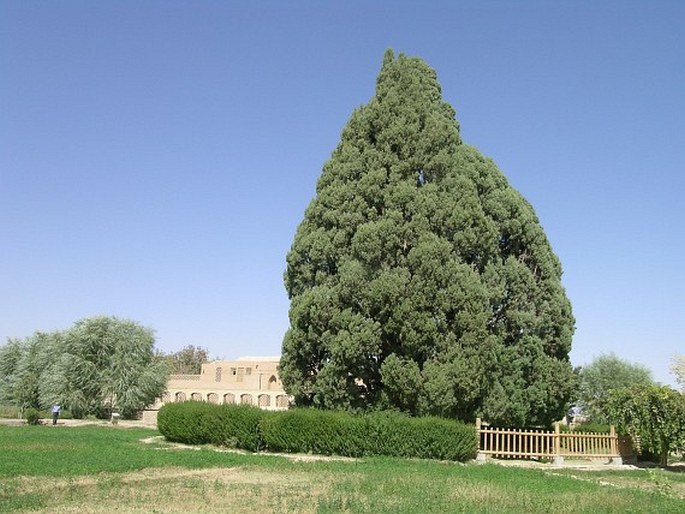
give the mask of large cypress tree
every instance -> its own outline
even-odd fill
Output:
[[[421,60],[400,54],[397,59],[390,50],[385,54],[374,96],[368,104],[354,111],[319,179],[316,194],[305,213],[287,257],[285,285],[290,298],[290,326],[284,338],[280,374],[285,387],[299,405],[352,409],[395,408],[415,414],[435,414],[471,420],[478,415],[492,422],[515,425],[547,424],[563,415],[572,390],[573,374],[568,358],[574,326],[571,307],[560,281],[561,267],[530,204],[512,188],[493,162],[462,142],[454,109],[443,100],[435,72]]]

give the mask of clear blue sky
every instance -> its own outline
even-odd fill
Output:
[[[156,330],[158,348],[169,352],[190,344],[205,346],[217,357],[279,354],[289,307],[282,280],[286,254],[321,171],[353,109],[373,97],[375,80],[386,48],[423,58],[437,70],[446,100],[456,108],[464,140],[495,160],[512,184],[532,203],[564,268],[564,282],[578,322],[571,359],[578,366],[608,351],[649,367],[658,381],[674,383],[667,366],[673,353],[684,353],[685,283],[685,206],[685,1],[488,1],[450,2],[190,1],[0,1],[0,341],[71,326],[78,319],[99,314],[130,318]]]

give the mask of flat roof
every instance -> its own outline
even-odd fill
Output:
[[[240,357],[236,360],[238,361],[280,361],[280,356],[246,356],[244,357]]]

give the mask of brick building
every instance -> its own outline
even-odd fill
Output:
[[[156,407],[165,403],[195,400],[219,404],[231,404],[236,403],[254,405],[264,409],[273,410],[287,409],[291,398],[284,391],[278,373],[279,357],[242,357],[234,361],[214,361],[203,364],[199,375],[170,375],[167,385],[167,390]]]

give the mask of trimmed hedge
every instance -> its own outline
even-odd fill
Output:
[[[266,448],[272,451],[343,455],[353,457],[380,455],[400,457],[464,461],[476,457],[476,435],[474,427],[457,421],[433,417],[412,418],[398,413],[380,412],[357,416],[342,412],[323,411],[312,409],[294,409],[279,413],[262,421],[260,428]]]
[[[32,425],[39,425],[41,422],[41,415],[38,410],[33,408],[28,408],[25,413],[25,417],[27,424]]]
[[[190,444],[212,444],[237,448],[253,451],[259,451],[262,446],[258,428],[259,422],[264,413],[260,408],[243,405],[218,405],[195,401],[166,404],[159,410],[157,423],[158,428],[168,441]]]
[[[213,444],[240,448],[252,451],[263,449],[280,452],[303,453],[357,457],[379,455],[412,458],[464,461],[474,458],[476,453],[476,435],[474,426],[457,421],[433,417],[414,418],[394,412],[380,412],[354,416],[346,412],[309,409],[295,409],[269,413],[253,406],[233,405],[219,405],[190,401],[181,403],[173,403],[163,406],[158,415],[158,428],[167,440],[191,444]]]
[[[360,456],[369,453],[364,451],[363,440],[365,427],[362,418],[353,416],[344,412],[309,409],[295,409],[279,412],[262,420],[259,428],[266,447],[269,451],[274,451],[294,453],[311,453],[327,455]]]

